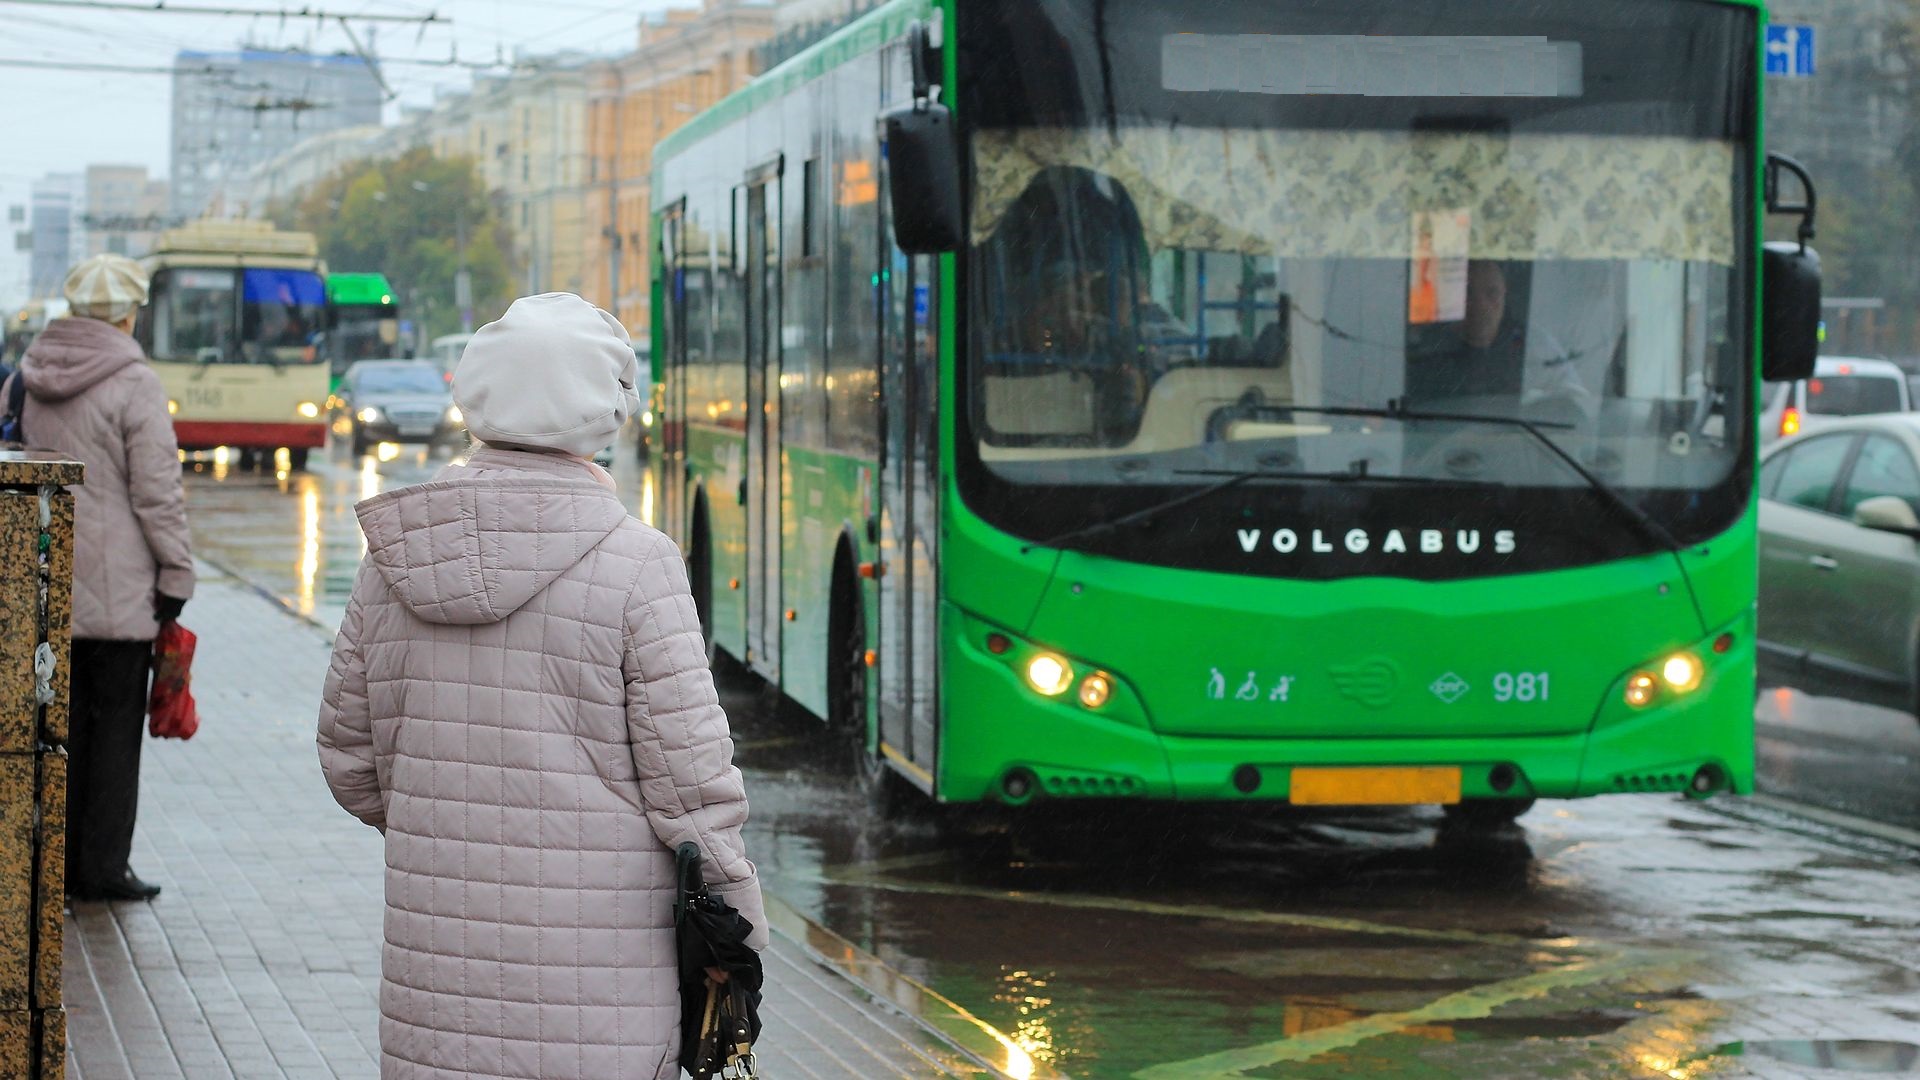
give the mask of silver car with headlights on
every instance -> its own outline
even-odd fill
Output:
[[[348,368],[335,395],[336,430],[350,436],[353,456],[359,457],[379,443],[422,443],[432,445],[465,443],[467,435],[461,414],[453,403],[450,382],[439,366],[424,360],[371,360],[356,362]]]

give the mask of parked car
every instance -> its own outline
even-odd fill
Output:
[[[1786,684],[1920,713],[1920,415],[1909,413],[1833,420],[1815,433],[1780,441],[1764,452],[1760,473],[1760,566],[1758,644],[1762,683]]]
[[[1890,361],[1863,358],[1825,357],[1818,359],[1814,376],[1805,380],[1767,384],[1765,403],[1761,418],[1761,436],[1763,443],[1805,432],[1817,431],[1835,417],[1911,411],[1914,399],[1905,372]]]
[[[431,361],[387,359],[356,362],[348,368],[334,397],[335,414],[347,425],[354,457],[358,457],[380,442],[441,444],[461,441],[466,433],[463,419],[453,403],[450,384],[438,366]]]

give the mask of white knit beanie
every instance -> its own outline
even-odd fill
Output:
[[[453,394],[468,429],[475,438],[491,446],[568,452],[587,457],[613,443],[625,421],[639,408],[637,361],[627,332],[615,318],[573,293],[550,293],[516,299],[500,319],[482,326],[468,343],[454,372]]]

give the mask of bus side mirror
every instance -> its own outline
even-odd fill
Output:
[[[1799,162],[1781,153],[1768,153],[1763,176],[1763,192],[1767,213],[1799,216],[1795,242],[1770,242],[1764,245],[1762,273],[1762,378],[1769,381],[1788,381],[1812,377],[1820,345],[1821,289],[1819,256],[1808,244],[1815,234],[1817,195],[1809,173]],[[1802,194],[1798,201],[1790,201],[1782,191],[1783,175],[1790,174],[1798,181]]]
[[[921,102],[889,112],[884,117],[889,184],[889,202],[895,241],[900,250],[914,255],[952,252],[959,249],[963,238],[958,153],[952,118],[946,106],[931,102]]]
[[[1819,332],[1821,317],[1821,273],[1817,251],[1793,242],[1769,242],[1763,250],[1762,378],[1767,381],[1790,381],[1812,377],[1820,347]]]
[[[886,113],[882,118],[889,185],[889,203],[896,245],[903,251],[914,255],[956,252],[963,242],[958,143],[949,108],[939,102],[935,75],[940,55],[940,22],[930,23],[914,21],[907,33],[912,75],[912,104]]]

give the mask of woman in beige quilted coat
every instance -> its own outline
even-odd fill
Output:
[[[758,882],[740,834],[748,809],[724,714],[717,701],[682,559],[671,540],[628,515],[606,474],[586,457],[611,441],[637,404],[635,354],[617,321],[570,293],[523,298],[473,337],[455,373],[455,399],[482,448],[429,483],[384,493],[357,508],[369,546],[337,639],[319,720],[319,759],[337,801],[384,834],[387,871],[381,1002],[382,1078],[597,1080],[677,1076],[679,1001],[671,910],[675,847],[691,839],[704,851],[709,884],[755,925],[754,948],[767,942]]]
[[[164,389],[131,334],[139,308],[148,300],[148,277],[135,262],[123,256],[102,253],[73,267],[63,286],[73,314],[52,321],[28,348],[18,376],[26,392],[19,417],[27,445],[53,450],[85,464],[84,482],[73,489],[75,514],[66,887],[75,899],[147,900],[161,890],[130,869],[152,648],[160,623],[177,619],[195,587],[181,465]]]

